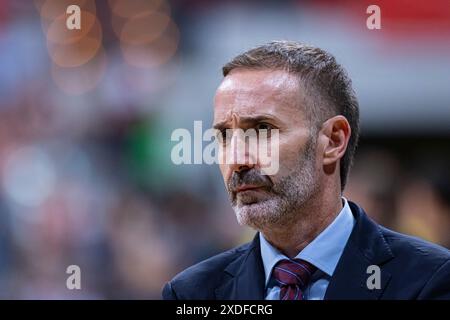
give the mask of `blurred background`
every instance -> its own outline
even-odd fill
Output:
[[[253,46],[274,39],[298,40],[316,45],[333,53],[349,72],[360,101],[362,124],[362,137],[345,196],[363,206],[373,219],[395,230],[418,236],[450,248],[450,2],[446,0],[422,1],[417,0],[351,1],[319,0],[314,1],[114,0],[0,0],[0,298],[65,299],[159,299],[162,285],[181,270],[205,258],[251,239],[254,232],[238,225],[229,203],[218,167],[206,165],[174,165],[170,159],[172,131],[177,128],[193,129],[193,120],[200,120],[209,125],[212,120],[212,98],[221,78],[221,66],[235,55]],[[81,7],[81,30],[66,30],[66,9],[71,3]],[[381,7],[381,30],[368,30],[366,9],[371,3]],[[80,266],[82,290],[68,290],[66,268],[74,264]]]

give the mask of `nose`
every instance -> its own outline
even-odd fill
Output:
[[[235,173],[234,172],[238,173],[242,173],[248,171],[256,166],[253,164],[232,164],[231,163],[230,168],[231,173]]]
[[[242,131],[237,130],[233,135],[231,142],[226,149],[227,157],[227,163],[231,172],[239,172],[252,169],[256,166],[257,158],[257,144],[250,139],[246,138]]]

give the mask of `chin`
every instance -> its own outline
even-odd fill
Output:
[[[245,225],[257,230],[260,230],[267,227],[277,223],[280,217],[278,216],[279,206],[273,198],[268,200],[260,201],[248,204],[240,204],[233,207],[239,224],[244,226]]]

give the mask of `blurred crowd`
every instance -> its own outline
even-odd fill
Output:
[[[159,299],[163,284],[184,268],[205,258],[251,239],[254,231],[238,225],[229,203],[218,168],[205,165],[177,166],[170,162],[170,133],[176,128],[185,127],[192,130],[193,119],[211,123],[213,91],[221,79],[220,66],[234,54],[250,46],[275,37],[303,38],[283,20],[292,12],[299,12],[305,26],[311,19],[322,20],[326,34],[328,20],[324,15],[330,1],[232,1],[227,5],[218,1],[112,0],[108,1],[54,0],[19,1],[1,0],[0,8],[0,298],[63,299]],[[422,106],[438,117],[440,125],[430,124],[437,130],[426,131],[404,117],[401,132],[393,130],[382,134],[376,129],[384,124],[363,119],[363,134],[345,197],[360,203],[375,220],[395,230],[418,236],[450,248],[450,177],[449,120],[439,116],[441,111],[447,116],[450,105],[447,89]],[[72,38],[63,30],[65,9],[69,4],[79,4],[90,16],[86,21],[88,32]],[[82,290],[66,289],[68,265],[80,265]],[[370,115],[372,105],[378,106],[376,97],[365,97],[361,114]],[[352,35],[347,35],[347,47],[336,47],[336,53],[345,56],[354,49],[351,45]],[[247,15],[254,17],[258,27],[254,30],[242,29]],[[355,86],[363,86],[367,81],[356,73]],[[318,43],[330,40],[322,34]],[[356,63],[354,69],[368,66]]]

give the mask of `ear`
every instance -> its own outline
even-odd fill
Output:
[[[350,138],[351,132],[351,128],[349,123],[347,119],[342,115],[338,115],[331,118],[324,122],[321,129],[322,133],[322,138],[324,143],[323,156],[323,165],[329,165],[334,164],[340,159],[344,156]]]

